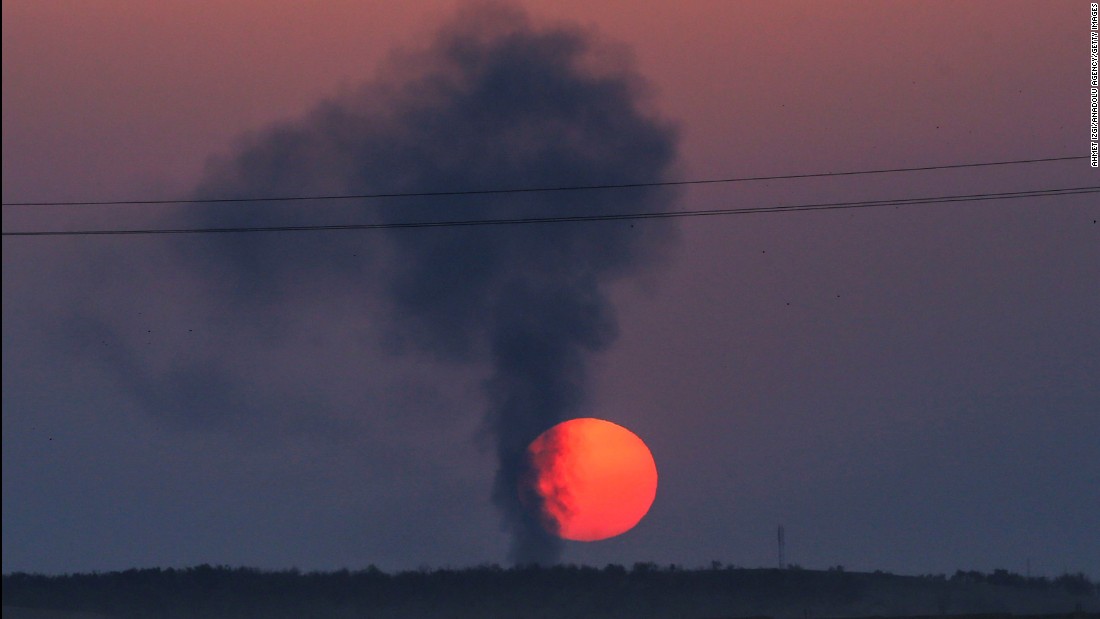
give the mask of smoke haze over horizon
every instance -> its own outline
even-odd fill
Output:
[[[788,561],[810,568],[929,573],[971,569],[1100,574],[1100,493],[1100,364],[1099,211],[1087,195],[1050,198],[653,221],[254,234],[4,239],[3,570],[58,572],[214,564],[323,569],[377,565],[385,570],[521,562],[775,565],[777,525],[786,527]],[[144,5],[112,0],[96,4],[4,2],[4,202],[419,192],[762,176],[1084,155],[1087,13],[1071,3],[985,2],[655,2],[626,11],[617,2],[334,2],[311,6],[279,0]],[[1096,185],[1084,160],[1008,166],[682,187],[349,201],[89,207],[4,207],[4,230],[342,224],[739,208]],[[624,536],[589,544],[559,541],[523,508],[524,447],[545,428],[570,416],[599,416],[633,430],[651,447],[662,488],[645,520]]]
[[[608,294],[611,282],[650,267],[673,239],[673,225],[613,221],[606,224],[382,231],[368,235],[250,235],[238,238],[185,239],[160,258],[178,262],[196,286],[191,301],[231,331],[247,332],[253,316],[267,315],[263,330],[238,338],[237,345],[256,351],[259,341],[296,332],[301,317],[285,309],[290,297],[304,294],[322,306],[343,298],[361,307],[363,323],[375,323],[373,341],[362,341],[364,355],[377,346],[398,357],[426,355],[431,362],[471,366],[484,393],[484,421],[498,465],[491,495],[512,538],[511,559],[518,563],[556,563],[562,542],[543,527],[536,494],[520,482],[527,478],[526,446],[546,429],[587,409],[588,359],[615,341],[617,320]],[[232,154],[211,161],[196,196],[296,195],[447,190],[454,187],[560,186],[663,180],[675,159],[675,131],[644,111],[644,85],[622,56],[590,32],[568,25],[535,26],[522,10],[501,4],[480,4],[464,8],[425,49],[395,54],[374,81],[322,102],[302,118],[251,133]],[[121,381],[152,415],[185,427],[223,426],[229,418],[262,418],[273,406],[226,363],[223,351],[198,347],[167,348],[160,366],[143,359],[146,342],[126,338],[116,318],[93,303],[73,305],[65,337],[85,341],[85,353],[100,357],[96,342],[117,342],[107,354]],[[176,216],[196,227],[291,225],[323,219],[380,222],[441,218],[484,219],[670,210],[673,192],[667,188],[646,188],[622,192],[558,193],[351,203],[260,203],[209,209],[178,209]],[[463,402],[435,409],[437,416],[456,417]],[[99,259],[117,271],[127,257],[107,255]],[[195,401],[199,393],[218,396],[207,404]]]

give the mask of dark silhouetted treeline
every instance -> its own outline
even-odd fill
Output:
[[[1081,574],[1054,578],[1026,577],[1003,570],[988,573],[960,571],[951,576],[898,576],[882,572],[868,573],[847,572],[840,566],[824,571],[789,569],[744,569],[712,563],[711,568],[690,570],[641,562],[629,568],[613,564],[603,568],[573,566],[504,568],[493,566],[456,570],[427,570],[389,574],[374,568],[328,572],[270,571],[204,565],[185,569],[134,569],[118,572],[52,576],[18,573],[3,576],[4,616],[16,614],[12,608],[77,611],[122,619],[135,617],[175,619],[284,618],[338,619],[400,617],[606,617],[657,618],[722,617],[813,617],[931,615],[990,613],[1040,614],[1100,611],[1100,587]]]

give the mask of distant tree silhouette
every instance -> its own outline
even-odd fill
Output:
[[[775,614],[845,615],[881,593],[932,600],[924,612],[959,612],[961,607],[1004,611],[1003,607],[974,606],[974,599],[996,600],[996,591],[1028,591],[1049,601],[1048,607],[1063,613],[1077,605],[1100,611],[1100,589],[1083,574],[1065,574],[1055,579],[1027,578],[1002,569],[993,572],[959,571],[952,576],[897,576],[883,572],[860,573],[834,568],[824,571],[797,569],[737,569],[719,564],[696,570],[639,561],[630,568],[612,564],[601,568],[567,565],[544,567],[532,565],[508,569],[495,565],[459,570],[421,570],[389,574],[375,568],[329,572],[273,571],[205,565],[184,569],[134,569],[117,572],[51,576],[16,573],[3,576],[4,606],[101,613],[113,618],[182,619],[296,618],[327,619],[409,616],[452,619],[517,616],[658,619],[666,617],[721,617]]]

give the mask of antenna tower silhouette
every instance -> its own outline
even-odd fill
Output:
[[[781,570],[785,567],[785,529],[781,524],[778,528],[777,536],[778,548],[778,565]]]

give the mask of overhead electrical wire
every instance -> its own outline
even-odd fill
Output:
[[[114,200],[102,201],[5,202],[3,207],[102,206],[168,205],[235,203],[351,200],[426,197],[464,196],[575,191],[607,190],[698,185],[848,176],[971,168],[1077,160],[1085,159],[1086,155],[1053,157],[1013,160],[850,171],[812,173],[709,179],[610,184],[483,189],[465,190],[375,193],[326,195],[219,198]]]
[[[5,237],[113,236],[136,235],[200,234],[361,230],[539,224],[579,222],[618,221],[791,212],[881,207],[1046,197],[1100,193],[1100,186],[1054,188],[1009,192],[969,194],[875,200],[738,208],[585,215],[484,219],[360,223],[354,224],[192,228],[160,228],[136,229],[36,231],[2,232]]]

